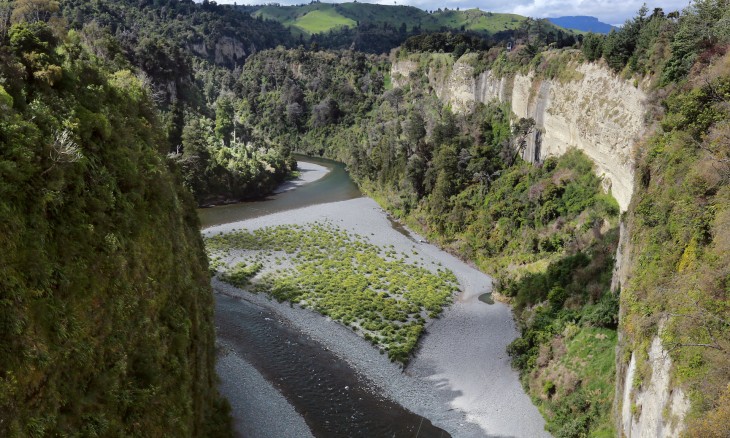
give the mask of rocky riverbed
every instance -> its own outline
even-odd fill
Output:
[[[543,430],[544,421],[519,384],[517,373],[511,367],[505,348],[517,335],[509,307],[498,302],[491,305],[479,300],[478,296],[491,291],[491,278],[432,245],[426,243],[417,235],[408,235],[392,227],[388,217],[374,201],[368,198],[358,198],[281,212],[206,229],[203,234],[210,235],[240,229],[252,230],[263,227],[290,224],[304,224],[327,221],[341,228],[365,236],[375,245],[394,245],[398,251],[414,251],[434,268],[439,263],[454,272],[462,288],[454,303],[437,319],[430,322],[414,358],[405,369],[391,362],[368,342],[346,327],[311,311],[271,300],[267,296],[256,295],[214,280],[214,287],[218,294],[238,297],[274,313],[280,319],[345,360],[378,392],[409,410],[425,417],[454,436],[548,436]]]

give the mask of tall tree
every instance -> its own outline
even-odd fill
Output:
[[[47,21],[55,13],[60,10],[59,2],[54,0],[16,0],[14,3],[14,7],[11,18],[11,21],[15,23],[23,21],[33,22],[40,21]]]

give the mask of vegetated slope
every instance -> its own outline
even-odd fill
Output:
[[[306,5],[290,6],[264,6],[254,12],[253,16],[277,21],[295,30],[294,33],[303,32],[309,36],[308,41],[317,43],[320,47],[332,49],[347,49],[353,47],[357,50],[373,53],[386,53],[391,49],[399,45],[410,36],[436,32],[469,32],[498,41],[515,38],[516,34],[524,30],[527,21],[536,21],[520,15],[485,12],[478,9],[460,10],[439,9],[429,12],[410,6],[361,3],[311,3]],[[538,20],[543,26],[541,32],[554,34],[560,32],[571,36],[571,31],[556,26],[545,20]],[[305,39],[301,37],[300,42],[304,43]]]
[[[196,4],[191,1],[136,2],[103,0],[94,3],[69,0],[62,3],[60,13],[99,58],[118,69],[131,69],[153,90],[152,97],[161,112],[161,126],[174,157],[180,164],[185,184],[193,193],[199,205],[260,196],[270,192],[284,179],[291,169],[286,148],[280,145],[244,144],[236,134],[236,119],[232,118],[234,69],[240,67],[252,52],[281,44],[290,45],[294,41],[288,30],[276,22],[266,22],[229,7],[208,3]]]
[[[357,21],[348,16],[342,14],[342,9],[339,4],[312,3],[311,4],[298,6],[265,6],[253,13],[253,17],[258,17],[279,22],[286,26],[293,26],[308,34],[321,33],[342,27],[353,27],[357,26]]]
[[[62,0],[61,7],[63,16],[73,28],[80,28],[93,22],[104,28],[108,28],[117,36],[125,50],[135,51],[133,44],[143,43],[146,38],[153,38],[159,50],[164,52],[169,46],[205,59],[210,62],[231,67],[243,64],[246,57],[255,51],[293,43],[288,30],[275,21],[268,22],[251,16],[232,7],[208,2],[197,4],[192,1],[164,0],[159,1],[103,0],[92,2],[77,0]]]
[[[403,22],[409,31],[428,19],[428,13],[415,7],[409,6],[380,5],[365,3],[344,3],[336,4],[315,2],[306,5],[288,6],[264,6],[254,12],[253,16],[277,21],[287,26],[295,26],[309,33],[316,33],[325,32],[337,27],[337,23],[333,21],[329,26],[317,30],[301,24],[302,18],[316,11],[338,18],[340,22],[347,20],[349,26],[358,26],[362,24],[371,24],[381,27],[386,23],[393,27],[400,27]]]
[[[115,70],[86,48],[79,33],[52,27],[32,16],[13,16],[18,23],[0,33],[0,221],[3,231],[0,241],[0,436],[228,436],[230,432],[225,406],[215,387],[212,299],[206,262],[193,201],[164,157],[169,147],[145,85],[128,70]]]
[[[684,430],[689,436],[721,436],[729,430],[727,384],[730,379],[730,332],[728,234],[729,184],[730,62],[728,51],[729,41],[730,5],[725,0],[708,0],[692,4],[677,17],[666,15],[659,9],[650,14],[645,7],[619,30],[604,37],[592,35],[584,40],[583,51],[589,59],[603,58],[611,67],[625,75],[634,75],[652,88],[654,104],[649,115],[656,122],[656,131],[639,147],[636,165],[636,190],[626,218],[626,235],[622,242],[618,276],[621,286],[621,337],[617,362],[619,403],[623,433],[644,428],[649,434],[658,433],[660,427],[677,432]],[[672,404],[666,409],[663,399],[671,396]],[[662,368],[667,370],[664,377],[659,375]]]
[[[357,24],[356,22],[339,14],[335,11],[331,10],[314,10],[297,19],[295,22],[297,27],[309,33],[319,33],[343,27],[351,27]]]
[[[306,5],[290,6],[264,6],[253,13],[254,16],[277,21],[287,26],[296,26],[310,33],[326,32],[339,26],[338,20],[348,19],[354,21],[351,25],[372,24],[382,27],[386,25],[398,28],[404,25],[408,31],[418,28],[424,31],[463,30],[485,31],[490,33],[518,29],[526,17],[514,14],[486,12],[478,9],[460,10],[439,9],[429,12],[412,6],[371,4],[367,3],[342,3],[338,4],[322,3],[311,3]],[[333,18],[329,27],[312,28],[301,22],[316,10]]]
[[[612,30],[617,30],[614,26],[599,21],[596,17],[588,16],[562,16],[564,17],[547,18],[547,20],[554,24],[567,29],[571,29],[584,32],[591,32],[599,34],[607,34]]]

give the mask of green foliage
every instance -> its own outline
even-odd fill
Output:
[[[649,140],[637,164],[640,188],[635,195],[629,211],[629,226],[633,257],[637,260],[630,280],[622,292],[622,329],[625,335],[624,349],[636,352],[659,332],[665,349],[670,352],[674,367],[673,378],[692,399],[693,409],[689,423],[699,427],[712,419],[712,409],[721,399],[730,375],[726,366],[730,349],[730,309],[727,305],[730,264],[726,255],[729,250],[727,232],[730,221],[730,201],[727,138],[730,129],[727,103],[730,99],[730,80],[726,68],[718,78],[692,79],[697,86],[678,87],[665,99],[666,113],[662,121],[662,129]]]
[[[253,283],[254,290],[267,292],[278,300],[301,304],[359,331],[376,346],[387,352],[391,360],[406,363],[419,338],[428,319],[437,317],[458,289],[456,278],[450,271],[439,268],[429,270],[419,262],[411,262],[407,253],[398,253],[391,247],[380,248],[371,244],[362,236],[345,232],[328,223],[305,226],[282,226],[216,235],[206,239],[206,245],[212,257],[243,258],[246,262],[240,262],[221,276],[222,280],[239,287],[245,286],[263,267],[263,271]]]
[[[332,49],[353,49],[370,53],[385,53],[402,44],[410,37],[421,36],[426,39],[414,44],[426,50],[456,52],[460,56],[470,45],[466,42],[459,48],[459,42],[452,44],[453,48],[439,47],[428,35],[438,32],[447,32],[457,34],[468,34],[465,39],[477,41],[480,47],[484,45],[483,37],[495,42],[521,38],[526,29],[535,27],[546,44],[555,43],[561,48],[575,43],[574,32],[560,28],[545,20],[536,20],[513,14],[485,12],[478,9],[458,10],[440,9],[428,12],[412,6],[395,6],[357,2],[336,4],[313,2],[308,4],[289,6],[271,5],[253,8],[255,17],[276,21],[292,28],[292,33],[300,36],[300,44],[307,42],[318,47]],[[308,35],[306,42],[303,35]]]
[[[483,39],[476,36],[470,36],[465,34],[448,32],[450,33],[432,33],[419,35],[410,37],[403,43],[402,47],[410,52],[442,52],[453,53],[456,60],[468,50],[475,51],[488,49],[487,42]]]
[[[15,24],[0,45],[0,82],[3,86],[0,120],[0,251],[0,435],[9,437],[40,436],[229,436],[226,405],[219,397],[215,386],[212,299],[206,262],[193,202],[159,152],[168,148],[154,106],[141,82],[125,71],[114,73],[75,40],[60,44],[47,24],[40,21]],[[18,75],[18,68],[32,74]]]
[[[588,33],[583,39],[581,49],[583,53],[587,60],[592,62],[597,60],[601,58],[603,54],[603,45],[605,37],[603,35],[591,33]]]
[[[730,19],[730,6],[726,0],[702,0],[691,3],[680,18],[679,25],[671,40],[671,57],[667,62],[661,77],[666,83],[683,79],[689,72],[701,52],[715,45],[727,44],[730,40],[730,35],[727,30]]]
[[[256,263],[249,265],[242,263],[238,263],[220,276],[221,280],[240,288],[249,284],[250,279],[256,275],[263,267],[261,263]]]
[[[690,71],[697,61],[705,65],[717,54],[716,50],[730,42],[730,14],[727,0],[701,0],[690,4],[681,14],[677,12],[667,14],[660,8],[656,8],[650,15],[645,5],[638,12],[637,16],[629,20],[618,30],[612,30],[607,37],[588,33],[583,39],[581,48],[586,59],[592,61],[603,58],[610,67],[619,72],[628,67],[628,71],[642,75],[653,75],[661,72],[661,81],[663,85],[682,80]]]
[[[357,25],[357,22],[340,14],[332,9],[327,10],[313,10],[297,18],[292,24],[310,34],[315,33],[320,33],[343,27],[353,27]]]

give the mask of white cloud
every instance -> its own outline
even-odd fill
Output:
[[[453,9],[459,8],[464,9],[477,8],[487,11],[513,13],[538,18],[578,15],[593,16],[606,23],[619,25],[628,19],[634,17],[645,1],[650,11],[657,7],[663,8],[665,12],[684,9],[689,4],[689,0],[663,0],[659,2],[651,2],[644,0],[516,0],[512,1],[494,0],[395,0],[396,4],[415,6],[425,10],[433,10],[446,7]],[[218,0],[218,3],[259,4],[269,2],[260,0]],[[273,2],[285,5],[306,3],[300,0],[279,0]],[[392,5],[394,0],[357,0],[364,2]]]

